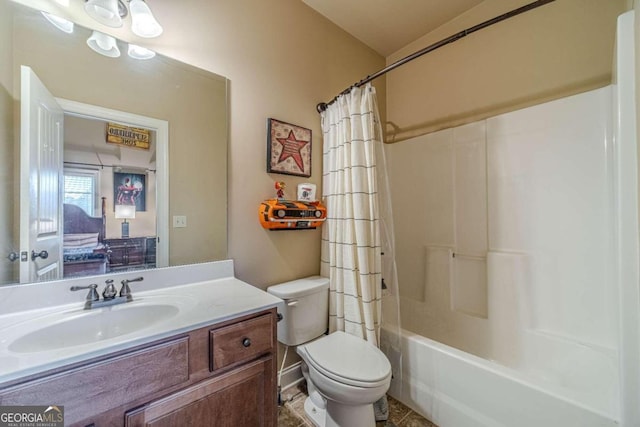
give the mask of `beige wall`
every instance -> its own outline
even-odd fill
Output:
[[[610,84],[616,17],[628,7],[627,0],[557,0],[557,1],[480,31],[431,53],[387,75],[387,143],[488,117],[501,113]],[[478,6],[405,47],[387,58],[390,63],[443,38],[530,2],[526,0],[486,0]]]
[[[384,59],[339,29],[298,0],[242,0],[219,2],[189,0],[181,2],[155,1],[153,7],[166,31],[158,42],[159,51],[226,76],[231,80],[230,102],[229,205],[229,257],[234,259],[237,277],[261,288],[279,282],[318,273],[320,256],[320,230],[284,231],[266,231],[260,227],[257,216],[259,202],[275,195],[274,182],[282,180],[287,184],[286,196],[294,199],[296,184],[306,182],[321,183],[321,141],[320,119],[315,109],[317,102],[327,101],[350,84],[383,67]],[[311,179],[266,173],[266,120],[271,117],[312,129],[313,135]],[[384,87],[378,91],[384,105]]]

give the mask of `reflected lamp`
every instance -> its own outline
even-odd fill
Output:
[[[135,205],[115,205],[115,219],[123,219],[121,227],[121,238],[129,238],[129,222],[126,221],[129,219],[135,219],[135,215],[136,211]]]

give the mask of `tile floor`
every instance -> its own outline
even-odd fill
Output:
[[[300,386],[294,390],[288,391],[283,393],[284,405],[279,407],[278,418],[278,427],[313,427],[312,423],[306,416],[304,412],[304,401],[307,396],[305,386]],[[438,427],[392,397],[388,396],[389,410],[389,420],[386,422],[378,422],[376,427]]]

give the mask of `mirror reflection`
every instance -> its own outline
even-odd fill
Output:
[[[125,126],[98,118],[88,118],[65,114],[64,118],[63,191],[63,277],[74,277],[111,272],[136,270],[166,266],[166,260],[156,256],[157,239],[163,233],[156,227],[156,139],[154,130]],[[108,199],[113,201],[113,214],[107,211]]]
[[[0,44],[2,53],[0,73],[0,174],[3,178],[0,188],[0,284],[21,283],[226,259],[227,235],[226,219],[227,79],[159,55],[145,60],[135,59],[124,54],[116,58],[99,55],[87,46],[92,31],[76,26],[70,35],[54,27],[37,11],[6,0],[0,0]],[[29,109],[24,87],[29,71],[52,97],[57,106]],[[47,154],[50,162],[30,166],[23,158],[27,150]],[[28,136],[49,134],[54,135],[60,130],[59,148],[54,142]],[[41,118],[60,107],[62,118]],[[35,139],[40,148],[26,148],[29,139]],[[31,122],[48,124],[48,130],[39,129]],[[126,44],[118,41],[121,52],[127,52]]]

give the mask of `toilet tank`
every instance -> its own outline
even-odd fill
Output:
[[[324,334],[328,327],[328,313],[329,279],[321,276],[313,276],[275,285],[267,288],[267,292],[284,300],[283,317],[277,324],[278,341],[286,345],[295,346],[312,340]]]

